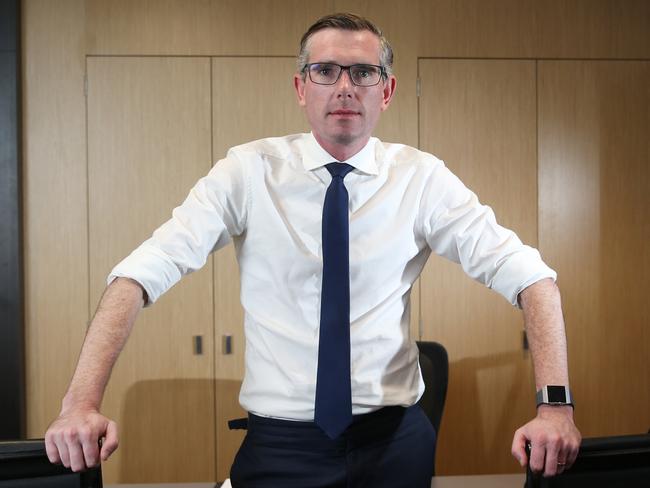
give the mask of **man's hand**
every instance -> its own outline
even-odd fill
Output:
[[[519,429],[515,433],[512,445],[512,454],[524,468],[529,462],[531,470],[535,473],[542,473],[547,477],[556,475],[571,467],[575,461],[580,447],[581,436],[573,421],[573,408],[569,406],[559,406],[541,405],[535,418]],[[531,446],[530,460],[527,459],[525,448],[527,441]]]
[[[100,461],[105,461],[116,449],[118,445],[117,425],[94,409],[86,409],[63,413],[51,424],[46,433],[45,438],[46,452],[51,463],[62,464],[76,472],[98,465]],[[103,439],[100,452],[99,441]]]

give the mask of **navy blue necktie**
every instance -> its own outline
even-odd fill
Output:
[[[327,190],[323,207],[322,230],[323,269],[317,379],[315,405],[315,423],[332,439],[337,438],[352,421],[350,363],[350,308],[348,195],[343,179],[354,167],[344,163],[330,163],[325,166],[333,177]]]

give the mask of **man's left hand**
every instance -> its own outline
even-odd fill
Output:
[[[575,461],[580,447],[581,436],[573,421],[573,406],[562,406],[540,405],[536,417],[515,432],[511,452],[524,468],[529,462],[531,470],[535,473],[542,473],[547,477],[559,474],[570,468]],[[525,448],[527,441],[531,446],[530,460],[527,459]]]

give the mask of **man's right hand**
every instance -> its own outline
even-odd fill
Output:
[[[46,452],[51,463],[62,464],[76,472],[98,465],[102,461],[106,461],[113,452],[117,449],[118,443],[117,427],[116,423],[100,414],[97,410],[79,410],[62,413],[50,426],[45,435]],[[98,442],[103,439],[101,450]]]

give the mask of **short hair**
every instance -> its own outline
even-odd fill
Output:
[[[308,46],[310,38],[318,31],[330,28],[354,31],[361,31],[366,30],[371,32],[379,38],[380,44],[380,54],[379,52],[380,63],[383,68],[386,75],[392,74],[393,54],[392,47],[379,28],[371,21],[358,15],[351,13],[335,13],[323,17],[317,20],[303,35],[300,42],[300,50],[297,59],[297,70],[305,76],[304,69],[308,61],[309,55]]]

